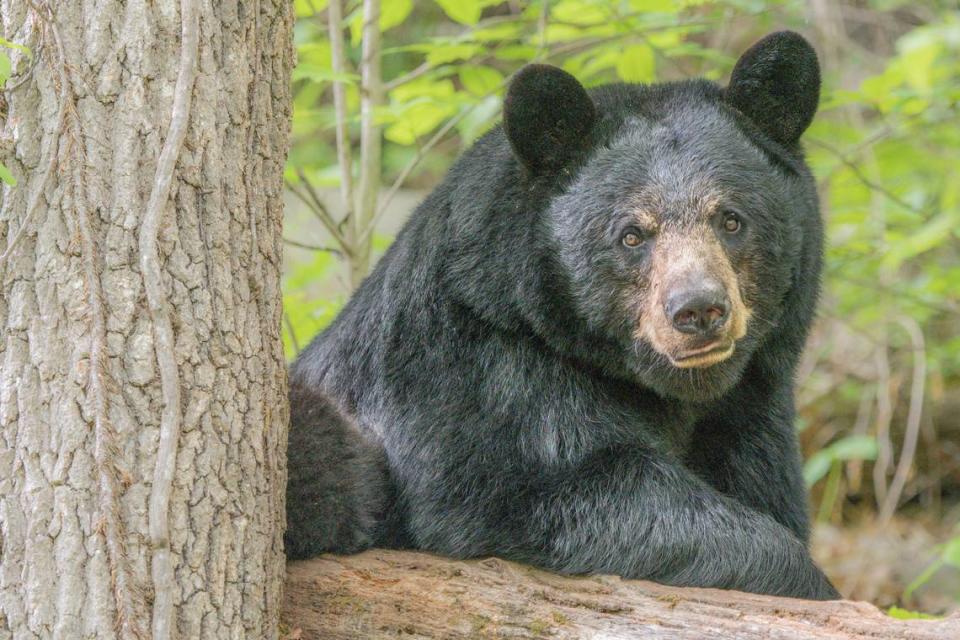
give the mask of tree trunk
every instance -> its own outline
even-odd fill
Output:
[[[401,637],[453,640],[483,638],[619,639],[632,638],[755,640],[816,640],[887,639],[942,640],[960,637],[960,619],[896,621],[865,602],[814,602],[711,589],[683,589],[607,576],[575,578],[545,572],[498,559],[455,561],[421,553],[376,550],[349,557],[328,556],[289,564],[283,617],[287,638],[336,640]]]
[[[289,74],[293,60],[291,3],[285,0],[147,2],[115,0],[34,1],[0,0],[3,38],[30,46],[35,60],[13,53],[15,71],[1,104],[0,159],[20,181],[4,189],[0,215],[0,638],[276,638],[284,568],[282,545],[287,411],[285,365],[280,337],[281,190],[290,118]]]

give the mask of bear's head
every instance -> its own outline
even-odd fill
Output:
[[[594,333],[620,346],[626,368],[644,385],[665,396],[705,401],[723,394],[739,380],[753,354],[784,322],[785,301],[800,277],[818,278],[818,273],[803,273],[805,254],[815,249],[819,266],[819,240],[808,236],[820,231],[815,189],[799,150],[798,139],[810,123],[818,105],[820,78],[815,51],[799,34],[780,31],[761,40],[740,58],[725,89],[704,80],[656,85],[610,85],[587,92],[571,75],[548,65],[528,65],[514,77],[505,100],[503,130],[530,183],[556,186],[539,221],[561,267],[574,313]]]

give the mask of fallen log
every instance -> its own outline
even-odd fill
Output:
[[[489,638],[613,639],[617,638],[759,640],[841,640],[860,639],[960,640],[960,617],[937,620],[896,620],[867,603],[847,601],[815,602],[712,589],[676,588],[610,576],[567,577],[494,558],[459,562],[423,553],[374,550],[353,556],[328,556],[288,564],[283,620],[285,637],[291,640],[403,638],[460,639]]]

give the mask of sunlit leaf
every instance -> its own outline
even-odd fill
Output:
[[[496,69],[488,66],[480,66],[468,65],[460,68],[459,75],[460,82],[466,90],[475,95],[480,96],[486,95],[498,89],[503,82],[503,74]]]
[[[645,44],[635,44],[624,50],[617,63],[616,68],[618,76],[626,82],[637,82],[648,83],[654,81],[656,62],[654,52],[651,47]]]
[[[476,0],[435,0],[436,2],[451,19],[462,24],[473,25],[479,21],[484,4]]]
[[[3,87],[10,76],[12,72],[11,61],[5,52],[0,51],[0,87]]]
[[[6,166],[0,163],[0,181],[1,181],[11,186],[16,186],[17,182],[16,178],[12,174]]]

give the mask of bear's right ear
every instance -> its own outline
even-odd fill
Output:
[[[514,153],[527,169],[536,174],[558,170],[588,143],[596,112],[594,104],[581,84],[570,74],[556,67],[542,64],[531,64],[522,68],[512,79],[504,101],[503,126]]]

